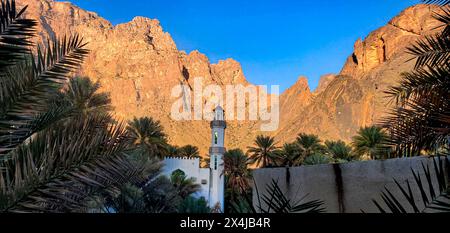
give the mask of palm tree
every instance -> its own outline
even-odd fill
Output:
[[[85,115],[93,113],[106,113],[112,110],[111,101],[110,97],[108,93],[104,93],[98,92],[100,86],[100,82],[93,83],[89,78],[85,77],[77,77],[70,79],[68,85],[56,96],[54,101],[57,105],[61,106],[65,106],[70,109],[71,109],[74,114],[78,114]]]
[[[436,34],[427,36],[412,46],[408,48],[408,52],[412,55],[416,62],[414,70],[403,74],[402,79],[399,84],[390,88],[386,93],[391,96],[396,105],[389,116],[382,120],[382,124],[388,131],[391,138],[388,142],[395,146],[395,154],[400,157],[403,156],[415,156],[420,155],[422,150],[434,150],[449,143],[450,129],[450,83],[450,11],[449,2],[445,0],[428,0],[424,3],[433,3],[442,5],[442,9],[440,13],[435,13],[435,18],[441,22],[443,30]]]
[[[178,156],[182,157],[191,158],[200,158],[200,153],[198,147],[190,145],[187,145],[180,148],[179,149]]]
[[[191,178],[187,178],[186,174],[183,171],[179,170],[175,170],[171,175],[170,179],[172,183],[176,189],[179,196],[183,199],[187,198],[187,197],[196,192],[200,190],[200,185],[195,183],[195,181]]]
[[[128,123],[128,131],[130,134],[134,144],[142,153],[146,154],[151,157],[163,158],[167,155],[168,149],[167,136],[163,131],[163,127],[161,126],[159,121],[154,121],[152,118],[146,117],[142,118],[136,118]]]
[[[279,151],[274,138],[269,136],[258,135],[255,141],[255,145],[254,147],[250,147],[248,148],[248,152],[250,155],[250,159],[256,166],[260,166],[262,163],[262,167],[272,166],[275,162],[275,160]]]
[[[369,127],[364,127],[359,130],[356,136],[353,137],[352,145],[355,149],[355,153],[361,156],[366,156],[371,159],[387,158],[389,151],[389,147],[386,145],[388,137],[386,133],[381,128],[374,126]]]
[[[333,159],[326,155],[322,154],[314,154],[304,159],[303,165],[314,165],[329,164],[333,162]]]
[[[178,146],[174,146],[169,144],[167,148],[167,157],[175,157],[179,156],[179,152],[180,148]]]
[[[249,160],[248,158],[241,149],[234,149],[226,152],[224,156],[224,174],[226,177],[226,187],[232,190],[234,196],[234,193],[241,194],[245,193],[250,187],[250,171],[248,170]]]
[[[354,155],[351,147],[349,146],[344,142],[340,140],[338,141],[327,141],[325,142],[325,146],[327,153],[331,156],[337,161],[350,161],[354,159]]]
[[[54,108],[49,102],[60,90],[67,81],[71,73],[75,71],[88,53],[83,39],[76,35],[48,42],[46,47],[38,47],[37,52],[32,54],[30,38],[34,35],[35,21],[22,18],[27,7],[17,12],[15,0],[3,0],[0,14],[0,74],[0,211],[13,212],[74,212],[84,209],[88,201],[102,193],[116,191],[126,183],[139,183],[143,181],[142,168],[131,163],[126,157],[129,141],[122,124],[110,125],[109,116],[102,114],[92,114],[74,117],[65,121],[61,121],[67,111],[67,107]]]
[[[110,119],[102,116],[89,116],[85,118],[79,118],[66,122],[57,124],[34,135],[29,143],[23,144],[8,154],[11,158],[1,162],[2,171],[0,177],[3,182],[1,188],[0,209],[4,211],[17,212],[67,212],[78,211],[84,208],[84,204],[93,197],[110,190],[117,190],[127,183],[143,183],[145,179],[144,168],[130,162],[125,153],[128,148],[128,140],[126,136],[126,132],[122,126],[103,126]]]
[[[324,149],[322,145],[321,146],[321,141],[317,135],[309,134],[305,134],[301,133],[303,134],[299,134],[296,140],[297,144],[301,147],[300,148],[303,152],[303,156],[306,158],[310,156],[318,153],[322,153]]]
[[[280,166],[285,166],[290,167],[297,166],[301,165],[304,159],[303,154],[304,156],[304,154],[300,146],[296,143],[285,143],[281,149],[277,159],[278,163],[276,163]]]
[[[183,201],[182,197],[177,193],[179,192],[173,184],[170,179],[164,176],[157,177],[142,188],[144,195],[144,199],[146,206],[145,213],[176,213]]]
[[[297,166],[301,165],[303,162],[305,157],[302,148],[296,143],[285,143],[277,155],[276,161],[278,166],[282,166],[286,168],[286,183],[290,183],[290,167]]]
[[[100,206],[92,206],[95,207],[91,211],[98,213],[105,213],[103,212],[109,213],[113,212],[114,213],[146,213],[146,205],[144,197],[144,193],[141,188],[131,184],[127,184],[120,188],[120,192],[118,195],[107,200],[107,203],[102,203],[102,199],[99,200]]]

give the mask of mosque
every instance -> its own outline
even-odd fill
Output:
[[[192,178],[201,186],[201,190],[193,195],[198,198],[203,197],[209,202],[209,207],[223,213],[224,209],[224,168],[223,158],[226,150],[224,146],[224,139],[226,126],[226,122],[224,116],[224,111],[222,107],[219,106],[214,109],[214,120],[210,123],[211,131],[211,145],[209,150],[210,162],[209,168],[200,168],[200,158],[191,159],[183,158],[166,158],[164,161],[163,175],[170,176],[175,171],[180,170],[185,173],[187,177]]]

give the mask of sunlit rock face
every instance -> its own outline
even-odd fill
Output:
[[[397,84],[403,72],[413,69],[414,61],[410,61],[411,57],[405,50],[411,44],[427,35],[435,33],[440,29],[435,29],[439,24],[432,16],[434,12],[439,11],[438,7],[425,5],[416,5],[405,10],[400,14],[392,19],[388,24],[372,32],[364,40],[360,39],[355,42],[354,51],[347,60],[341,72],[335,75],[327,75],[322,77],[318,87],[315,91],[313,100],[298,113],[285,115],[286,111],[282,111],[281,115],[285,117],[281,128],[276,134],[278,141],[293,141],[299,132],[319,134],[323,139],[340,139],[349,141],[359,128],[379,122],[380,118],[386,115],[390,108],[389,100],[384,92],[388,87]],[[291,95],[283,94],[280,98],[297,99]],[[287,106],[295,106],[286,102]]]
[[[181,83],[192,87],[196,77],[202,77],[204,85],[211,84],[219,85],[225,90],[225,85],[251,85],[246,79],[240,63],[232,59],[227,59],[212,65],[206,56],[198,51],[187,53],[178,49],[170,34],[164,31],[158,20],[141,17],[135,17],[132,21],[115,26],[95,13],[86,11],[66,2],[57,2],[49,0],[20,0],[17,4],[30,6],[25,16],[39,20],[37,43],[56,36],[68,35],[77,32],[87,41],[91,53],[79,71],[79,75],[87,76],[94,80],[99,80],[102,85],[102,90],[110,93],[117,118],[125,121],[135,117],[150,116],[161,121],[173,144],[180,145],[192,144],[200,148],[202,155],[207,155],[210,129],[208,121],[174,121],[170,116],[171,107],[176,98],[171,97],[172,88]],[[372,124],[385,115],[389,106],[383,92],[389,86],[397,82],[402,72],[411,70],[414,61],[406,62],[410,59],[404,48],[425,35],[430,34],[438,24],[432,17],[432,12],[438,8],[422,5],[418,5],[407,9],[383,27],[373,32],[366,38],[355,43],[354,53],[350,55],[340,74],[323,76],[318,87],[313,93],[309,88],[307,79],[302,77],[280,96],[280,126],[277,131],[268,133],[277,137],[280,142],[292,141],[299,132],[319,134],[322,138],[349,140],[359,127]],[[227,128],[226,147],[246,149],[260,132],[260,121],[230,121]],[[251,100],[246,100],[246,105],[250,104]]]
[[[193,87],[195,78],[202,77],[204,86],[211,84],[220,85],[225,91],[225,86],[231,84],[251,85],[246,79],[239,63],[232,59],[227,59],[212,65],[207,57],[198,51],[187,53],[178,49],[170,34],[164,31],[158,20],[141,17],[136,17],[130,22],[114,26],[109,22],[93,12],[86,11],[75,6],[68,2],[57,2],[49,0],[22,0],[17,3],[22,6],[29,5],[25,16],[39,20],[37,43],[56,36],[70,35],[76,32],[83,36],[91,52],[81,68],[79,75],[87,76],[94,80],[99,80],[102,85],[102,90],[110,93],[117,118],[125,121],[135,117],[150,116],[161,121],[172,143],[178,145],[192,144],[200,148],[202,155],[207,153],[210,130],[208,121],[174,121],[170,116],[171,106],[178,98],[171,98],[171,91],[176,85],[183,84]],[[246,148],[258,133],[260,123],[246,120],[241,122],[235,121],[230,121],[226,141],[228,148]]]

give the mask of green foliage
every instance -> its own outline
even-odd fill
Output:
[[[372,159],[380,159],[387,158],[389,151],[389,146],[387,145],[388,135],[382,130],[384,129],[374,126],[369,127],[364,127],[359,130],[357,135],[353,137],[352,145],[354,148],[356,154],[361,157],[366,156]]]
[[[0,74],[1,84],[0,91],[0,153],[5,154],[27,139],[33,134],[41,130],[49,125],[53,122],[60,120],[61,116],[53,109],[49,108],[48,100],[53,98],[68,78],[70,73],[74,71],[87,54],[83,40],[76,35],[67,39],[65,37],[61,42],[57,40],[51,42],[46,46],[50,47],[43,53],[39,48],[36,57],[31,54],[23,56],[24,60],[19,62],[14,66],[9,66],[7,72]]]
[[[185,173],[181,170],[177,170],[173,172],[174,182],[166,177],[161,175],[162,163],[155,158],[150,158],[146,155],[139,153],[134,153],[127,158],[133,163],[138,164],[142,164],[145,168],[143,173],[147,179],[143,182],[131,184],[127,184],[121,187],[118,192],[110,193],[103,193],[95,198],[91,198],[86,212],[103,213],[175,213],[181,211],[201,211],[201,208],[196,209],[190,204],[195,205],[193,201],[186,201],[191,197],[180,195],[180,190],[186,190],[173,183],[181,181],[177,177],[185,177]],[[200,200],[195,204],[203,204]]]
[[[241,196],[251,192],[250,181],[251,177],[251,173],[248,168],[250,162],[248,158],[241,149],[234,149],[226,152],[224,156],[224,165],[225,185],[225,200],[227,211],[233,211],[231,208],[232,203],[238,201]]]
[[[130,163],[124,154],[128,145],[124,128],[120,125],[108,125],[109,117],[95,116],[90,116],[86,118],[80,118],[67,122],[57,124],[46,130],[38,133],[27,143],[21,145],[16,149],[9,153],[10,158],[2,161],[0,165],[3,169],[0,173],[1,190],[0,195],[0,210],[15,212],[70,212],[85,208],[84,204],[89,198],[101,193],[114,192],[123,185],[130,182],[139,183],[145,179],[142,174],[143,168]]]
[[[332,162],[333,160],[329,157],[325,155],[321,154],[315,154],[310,156],[305,159],[303,165],[315,165],[328,164]]]
[[[147,183],[148,173],[151,169],[143,164],[130,160],[128,154],[131,150],[130,140],[122,123],[113,123],[108,112],[111,108],[108,94],[96,93],[99,87],[98,83],[94,84],[86,78],[69,79],[81,64],[88,52],[82,38],[77,35],[56,39],[38,47],[36,54],[31,53],[30,40],[34,32],[35,20],[21,19],[27,7],[17,12],[14,0],[3,0],[0,12],[0,168],[0,211],[15,212],[94,212],[96,206],[112,197],[118,198],[126,209],[131,209],[130,197],[134,198],[141,192],[127,185],[139,185]],[[102,210],[107,211],[109,207]]]
[[[198,147],[190,145],[187,145],[180,148],[179,147],[177,151],[177,155],[178,157],[195,158],[200,158],[200,155]]]
[[[251,191],[246,193],[241,194],[238,196],[234,198],[236,199],[230,199],[226,197],[227,203],[226,207],[228,212],[226,213],[230,213],[247,214],[256,213],[256,211],[253,206],[252,197]]]
[[[31,53],[29,40],[34,31],[35,21],[21,18],[27,7],[16,13],[15,1],[2,1],[0,16],[0,134],[0,211],[15,212],[75,212],[86,210],[87,203],[95,199],[101,193],[116,194],[125,183],[141,183],[145,178],[142,173],[143,167],[131,163],[126,157],[129,143],[124,127],[120,124],[112,125],[109,116],[104,113],[73,115],[67,106],[54,104],[55,96],[67,94],[67,91],[60,92],[70,76],[79,66],[88,52],[82,39],[77,35],[53,40],[42,46],[38,46],[36,54]]]
[[[388,130],[390,137],[389,143],[395,147],[394,153],[397,157],[421,155],[421,152],[425,150],[432,150],[442,146],[447,143],[450,135],[450,106],[449,102],[450,96],[450,13],[449,2],[445,0],[432,0],[423,2],[429,3],[433,3],[442,5],[441,12],[434,15],[437,20],[441,22],[442,31],[434,35],[430,35],[421,40],[417,41],[414,45],[408,48],[408,52],[413,55],[416,60],[415,68],[413,71],[402,74],[402,78],[399,84],[390,88],[386,93],[395,101],[396,105],[392,110],[391,114],[382,121],[383,126]]]
[[[303,153],[303,156],[306,158],[312,155],[319,153],[323,153],[324,149],[323,145],[321,145],[321,141],[317,135],[310,134],[306,134],[300,133],[302,134],[299,134],[296,140],[297,143],[300,147]]]
[[[279,149],[276,145],[275,139],[273,137],[260,135],[256,137],[255,144],[253,147],[248,147],[248,152],[250,155],[250,160],[257,166],[266,167],[275,165],[277,155],[279,152],[278,148]]]
[[[111,101],[110,97],[108,93],[102,93],[98,92],[100,87],[100,82],[93,83],[88,77],[75,77],[70,79],[68,84],[64,87],[62,91],[51,100],[52,103],[58,107],[64,107],[68,109],[73,115],[84,115],[84,116],[95,113],[96,114],[105,114],[112,110]]]
[[[203,197],[199,198],[195,198],[190,196],[183,200],[178,210],[178,213],[193,214],[210,213],[211,211],[205,198]]]
[[[200,185],[196,184],[193,178],[187,178],[187,175],[182,171],[178,169],[171,174],[170,180],[173,185],[175,188],[177,194],[183,199],[185,199],[192,194],[200,190]]]
[[[178,146],[168,145],[167,150],[167,157],[178,157],[179,153],[179,149],[180,149]]]
[[[289,167],[298,166],[302,164],[305,157],[305,155],[303,152],[302,148],[296,143],[286,143],[282,147],[277,159],[277,165],[285,167],[287,166]]]
[[[25,7],[18,12],[16,8],[15,0],[7,0],[1,2],[0,17],[0,71],[1,75],[5,72],[5,68],[15,64],[23,59],[23,54],[28,54],[29,50],[28,46],[32,45],[31,39],[35,32],[36,21],[31,19],[26,19],[22,17],[28,7]]]
[[[327,141],[325,142],[326,152],[333,158],[337,161],[343,162],[346,161],[351,161],[355,159],[355,155],[354,155],[351,147],[349,146],[344,142],[340,140],[338,141]]]
[[[117,196],[112,198],[107,201],[107,208],[105,208],[108,212],[121,213],[145,213],[146,209],[146,204],[144,198],[144,192],[138,187],[134,185],[130,184],[126,184],[120,188],[120,192]]]
[[[176,213],[179,207],[183,201],[182,197],[178,195],[178,191],[171,181],[167,177],[163,176],[159,176],[144,186],[142,189],[144,193],[144,200],[146,204],[146,213]]]
[[[134,144],[140,152],[146,154],[151,157],[164,158],[167,154],[169,146],[167,142],[167,135],[163,132],[163,128],[159,121],[155,121],[149,117],[145,117],[143,118],[135,118],[128,123],[128,131],[132,139]]]

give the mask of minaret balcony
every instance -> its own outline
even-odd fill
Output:
[[[226,150],[226,148],[222,147],[210,147],[209,152],[210,155],[217,154],[223,154],[221,155],[225,154]]]
[[[213,120],[215,121],[211,121],[210,126],[212,128],[224,128],[225,130],[226,126],[226,121],[220,120]]]

